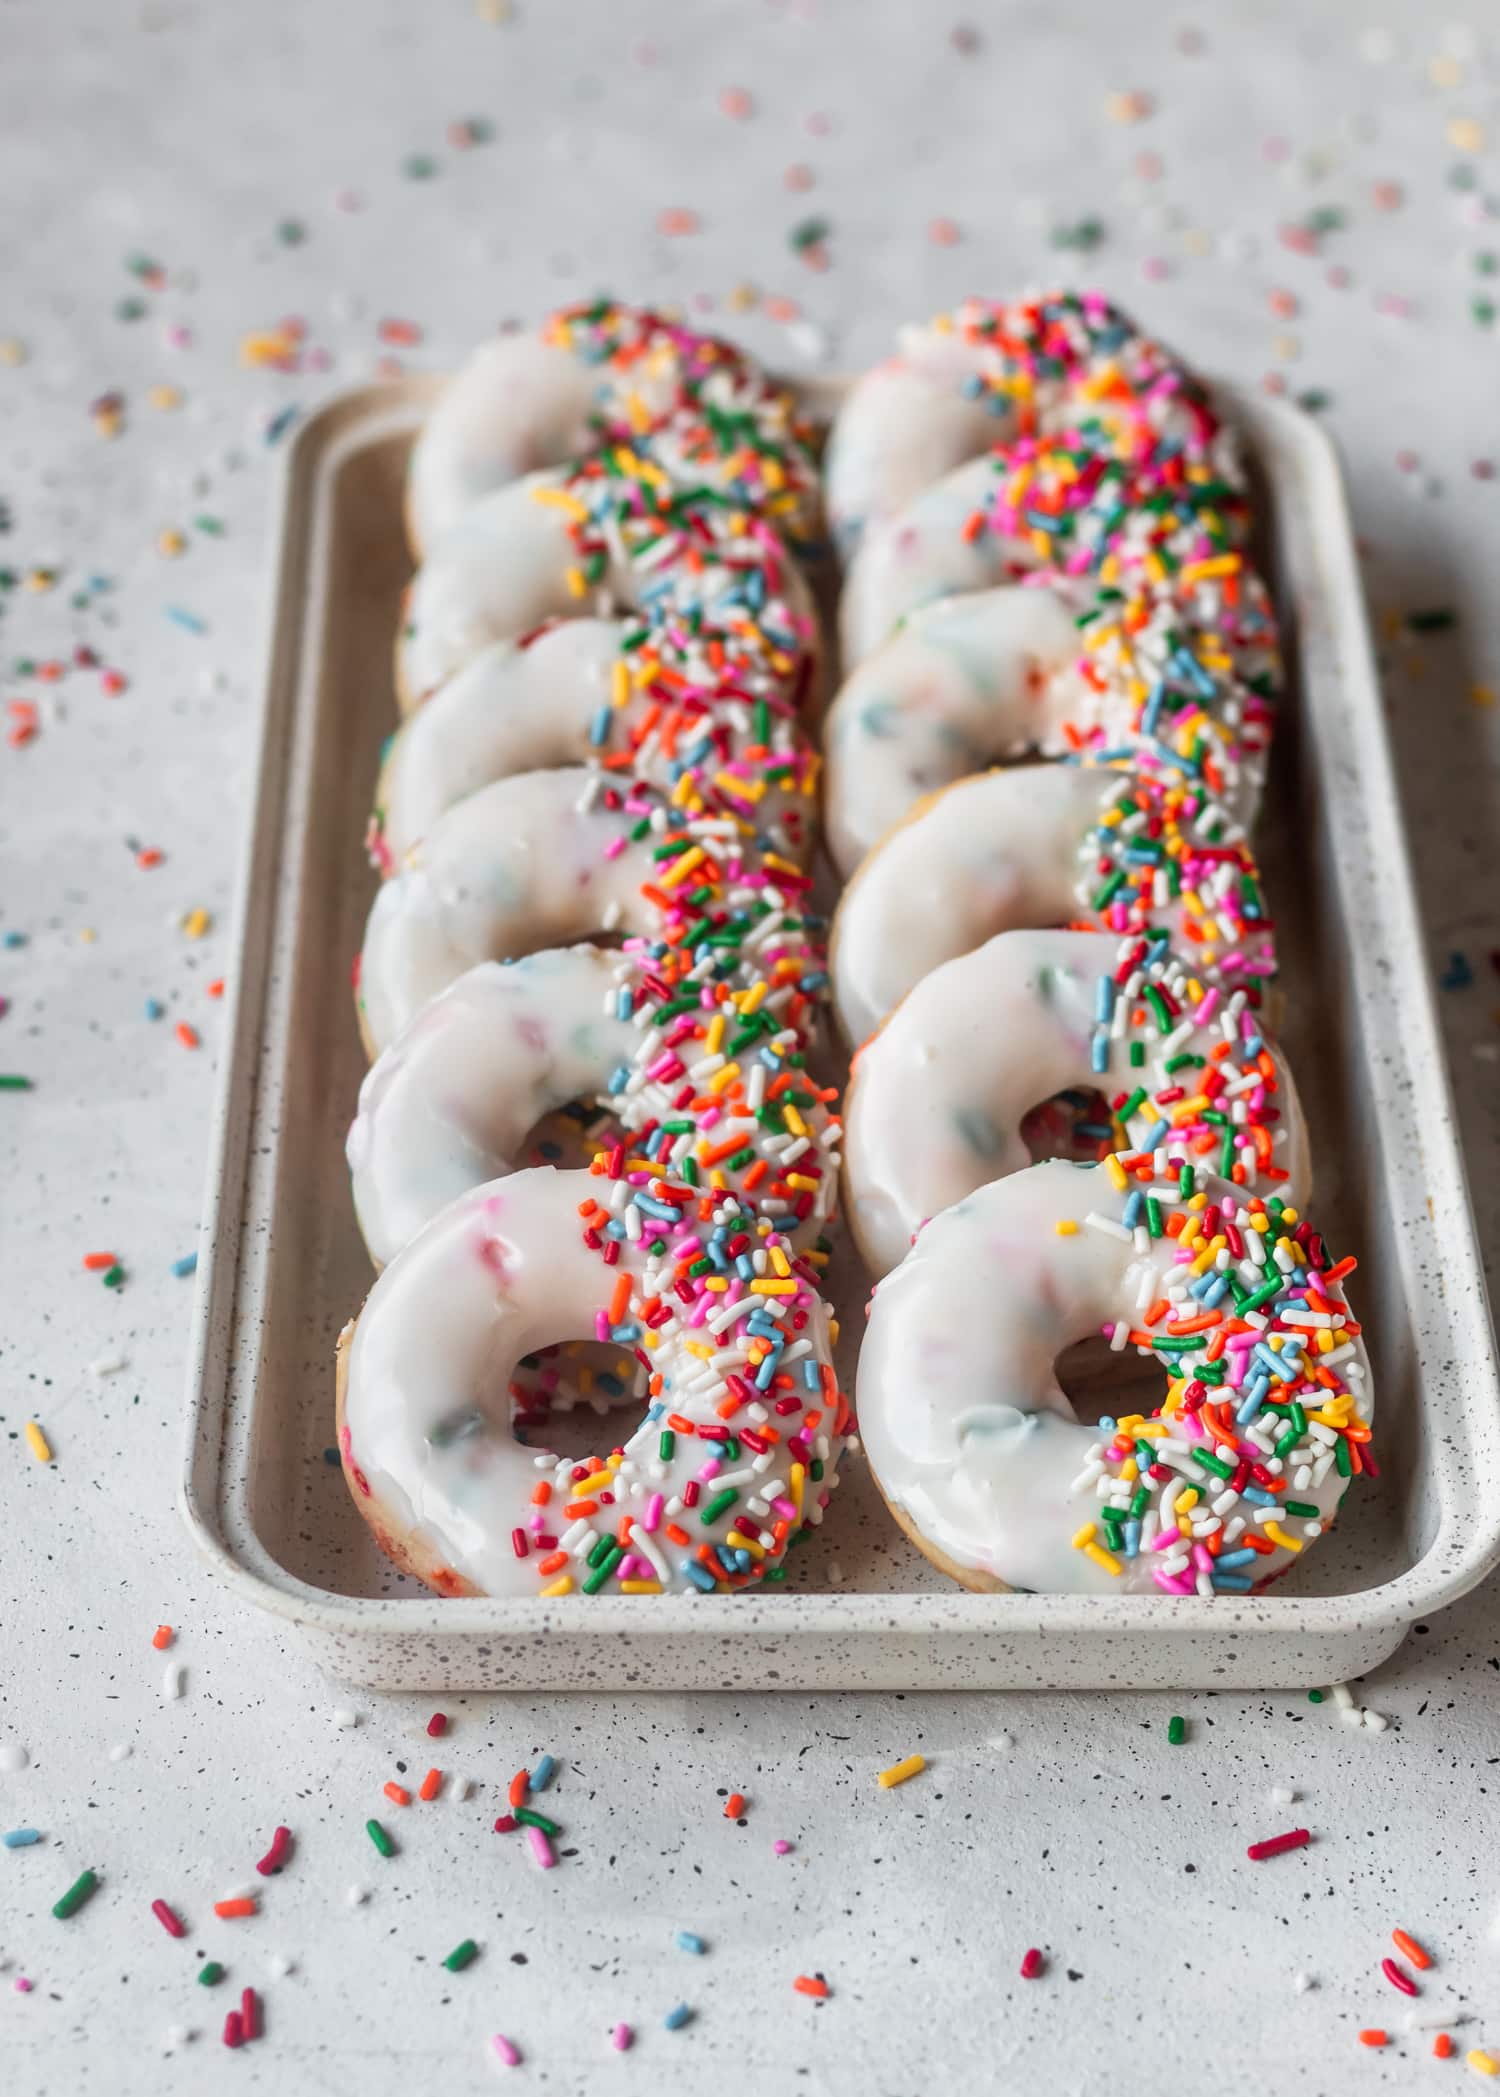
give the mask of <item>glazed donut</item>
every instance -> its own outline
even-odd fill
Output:
[[[664,797],[637,785],[623,792],[589,768],[565,768],[504,778],[451,809],[378,892],[370,909],[357,975],[356,996],[363,1036],[372,1057],[388,1046],[428,1000],[482,960],[519,958],[545,947],[616,933],[649,935],[658,928],[680,882],[693,877],[684,895],[727,879],[726,904],[732,913],[769,906],[784,913],[808,885],[797,864],[736,818],[679,816]]]
[[[1032,1106],[1074,1086],[1104,1093],[1115,1122],[1111,1149],[1147,1152],[1161,1175],[1208,1160],[1224,1180],[1301,1204],[1310,1189],[1306,1132],[1289,1071],[1240,991],[1228,996],[1190,976],[1167,942],[1072,931],[1006,932],[924,976],[856,1059],[847,1096],[847,1213],[865,1263],[878,1276],[898,1265],[925,1220],[1030,1161],[1021,1126]]]
[[[1272,926],[1255,860],[1238,823],[1196,786],[1158,776],[1083,765],[1058,764],[1012,768],[964,779],[923,801],[861,865],[835,912],[831,954],[835,1007],[845,1039],[856,1046],[876,1029],[926,973],[1003,931],[1069,925],[1135,936],[1163,931],[1197,977],[1258,993],[1275,968]]]
[[[689,682],[665,664],[636,623],[587,618],[550,623],[520,640],[494,642],[447,680],[399,728],[385,755],[367,842],[375,865],[389,874],[452,806],[497,779],[538,769],[588,763],[681,792],[685,776],[703,810],[755,821],[768,788],[793,789],[803,797],[797,852],[810,840],[818,757],[796,727],[796,700],[773,686],[757,692],[752,678],[738,698]]]
[[[640,451],[681,487],[710,487],[774,520],[795,544],[810,541],[818,528],[818,483],[809,434],[789,391],[768,381],[745,355],[720,339],[693,331],[659,313],[600,300],[559,311],[536,333],[513,333],[481,345],[443,392],[413,447],[407,486],[407,525],[413,552],[418,559],[475,503],[505,483],[622,443]]]
[[[1033,754],[1189,770],[1247,821],[1259,802],[1270,732],[1270,696],[1280,675],[1273,640],[1265,641],[1251,684],[1222,676],[1230,654],[1203,630],[1192,653],[1181,644],[1172,598],[1158,592],[1130,621],[1067,578],[1043,574],[1026,588],[983,589],[924,605],[850,674],[827,713],[825,817],[831,853],[845,878],[920,797],[984,767]],[[1254,631],[1269,636],[1268,612],[1256,609]],[[1236,616],[1236,631],[1245,637],[1252,630]]]
[[[787,1549],[827,1506],[851,1423],[831,1365],[835,1329],[810,1268],[763,1220],[652,1171],[621,1167],[615,1175],[533,1168],[481,1186],[451,1203],[381,1274],[338,1349],[338,1448],[353,1498],[392,1562],[442,1593],[545,1596],[727,1591],[781,1578]],[[615,1448],[580,1460],[550,1453],[536,1396],[511,1389],[518,1364],[538,1350],[579,1338],[630,1348],[646,1375],[642,1414]]]
[[[375,1264],[386,1263],[447,1203],[478,1183],[517,1169],[526,1137],[546,1114],[571,1105],[608,1111],[616,1134],[655,1164],[750,1205],[800,1245],[815,1238],[832,1213],[837,1186],[839,1124],[828,1115],[827,1096],[806,1074],[813,1011],[805,989],[822,967],[822,955],[808,935],[767,906],[724,923],[740,935],[737,946],[717,945],[701,960],[656,941],[631,940],[617,953],[586,945],[475,967],[424,1006],[375,1063],[364,1082],[347,1145],[356,1211]],[[741,1032],[736,1009],[763,984],[753,1010],[776,1021],[732,1057],[725,1046]]]
[[[803,659],[816,647],[816,623],[806,580],[769,524],[757,512],[724,507],[700,491],[680,495],[662,473],[633,454],[616,452],[601,460],[541,471],[501,487],[468,509],[436,542],[406,594],[395,653],[398,704],[407,712],[493,641],[519,638],[550,619],[634,611],[680,675],[718,683],[727,672],[759,689],[805,693],[811,675]]]
[[[1046,1162],[986,1186],[926,1225],[906,1259],[876,1287],[860,1356],[857,1396],[861,1436],[875,1479],[902,1528],[933,1563],[970,1589],[1191,1594],[1245,1593],[1288,1567],[1331,1521],[1351,1477],[1365,1470],[1374,1398],[1364,1346],[1341,1289],[1353,1260],[1332,1261],[1318,1234],[1282,1204],[1193,1172],[1158,1178],[1151,1158],[1128,1153],[1092,1167]],[[1058,1356],[1090,1336],[1162,1365],[1168,1388],[1155,1409],[1081,1422],[1056,1378]]]
[[[1247,515],[1237,451],[1198,381],[1096,292],[1058,291],[1007,304],[973,297],[925,326],[902,329],[899,354],[856,381],[834,425],[825,462],[827,508],[836,544],[846,561],[925,489],[980,453],[1068,435],[1078,455],[1087,494],[1094,480],[1117,481],[1125,472],[1144,477],[1152,492],[1186,496],[1214,513],[1232,540],[1245,536]]]

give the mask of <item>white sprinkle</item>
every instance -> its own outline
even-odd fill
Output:
[[[8,1742],[0,1745],[0,1771],[9,1774],[17,1773],[28,1766],[30,1759],[28,1750],[18,1743]]]
[[[1007,1752],[1014,1748],[1015,1744],[1014,1736],[1007,1732],[1002,1732],[990,1738],[988,1745],[1001,1752]]]
[[[267,1960],[267,1969],[272,1978],[278,1979],[285,1978],[295,1970],[294,1963],[290,1957],[280,1953],[272,1953]]]
[[[1364,1722],[1364,1717],[1358,1706],[1351,1706],[1340,1710],[1341,1721],[1344,1725],[1355,1728],[1361,1727]]]
[[[166,1666],[162,1677],[161,1692],[165,1700],[177,1700],[183,1696],[185,1684],[185,1668],[180,1662],[169,1662]]]
[[[367,1886],[360,1884],[353,1884],[346,1890],[346,1902],[351,1907],[356,1907],[366,1902],[369,1897],[370,1890]]]
[[[1300,1970],[1294,1975],[1293,1985],[1296,1992],[1300,1994],[1305,1993],[1316,1985],[1315,1980],[1307,1972]]]
[[[1292,1787],[1285,1785],[1276,1785],[1271,1787],[1269,1796],[1272,1803],[1282,1806],[1288,1806],[1294,1803],[1296,1799],[1296,1792]]]
[[[359,1713],[350,1707],[336,1707],[331,1715],[334,1726],[343,1729],[353,1728],[359,1724]]]
[[[163,2051],[169,2054],[184,2045],[190,2043],[194,2036],[193,2029],[182,2025],[174,2024],[168,2027],[163,2039]]]
[[[119,1373],[127,1366],[126,1358],[123,1354],[116,1352],[99,1356],[88,1364],[89,1373],[96,1378],[101,1380]]]
[[[132,1753],[132,1746],[129,1742],[121,1741],[112,1745],[107,1753],[111,1763],[120,1763],[128,1759]]]
[[[1382,1732],[1388,1729],[1389,1721],[1383,1714],[1367,1708],[1363,1713],[1363,1723],[1366,1728],[1378,1732]]]
[[[1353,1706],[1355,1701],[1353,1694],[1348,1685],[1342,1683],[1333,1686],[1331,1692],[1336,1705],[1346,1710]]]

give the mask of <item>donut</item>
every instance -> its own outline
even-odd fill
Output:
[[[825,462],[826,503],[836,546],[849,562],[922,491],[980,454],[1002,447],[1024,461],[1035,442],[1067,437],[1078,459],[1069,484],[1083,480],[1083,494],[1132,474],[1152,489],[1212,510],[1228,537],[1243,538],[1248,521],[1237,451],[1199,382],[1097,292],[1056,291],[1007,304],[975,297],[925,326],[902,330],[900,354],[857,380],[835,423]]]
[[[852,671],[830,707],[826,724],[826,820],[831,851],[844,878],[921,796],[984,767],[1032,755],[1187,769],[1182,759],[1192,752],[1198,777],[1248,821],[1259,802],[1270,732],[1271,702],[1280,674],[1268,610],[1257,596],[1253,618],[1243,618],[1244,593],[1233,609],[1218,591],[1219,608],[1234,635],[1256,646],[1247,681],[1221,674],[1232,666],[1235,646],[1207,624],[1197,627],[1192,648],[1184,641],[1175,598],[1161,591],[1138,596],[1126,607],[1065,577],[1045,573],[1026,587],[987,588],[923,605]]]
[[[968,777],[923,801],[858,868],[835,913],[831,950],[835,1011],[851,1046],[864,1041],[926,974],[1002,931],[1072,926],[1137,936],[1164,930],[1197,977],[1246,989],[1256,998],[1275,969],[1273,927],[1258,868],[1240,825],[1209,794],[1182,780],[1084,764],[1027,765]]]
[[[599,299],[560,311],[536,332],[506,334],[479,347],[442,393],[412,448],[407,487],[407,526],[413,553],[419,559],[473,504],[508,482],[623,444],[645,455],[679,487],[707,486],[772,518],[797,544],[812,540],[818,527],[818,478],[808,429],[789,390],[771,383],[737,348],[650,310]]]
[[[1240,991],[1228,996],[1191,976],[1167,941],[1072,931],[1011,931],[925,974],[856,1059],[846,1100],[846,1210],[865,1263],[878,1276],[898,1265],[925,1220],[1030,1161],[1021,1126],[1032,1106],[1074,1086],[1104,1094],[1115,1124],[1110,1149],[1149,1152],[1160,1175],[1207,1160],[1225,1180],[1299,1204],[1310,1190],[1306,1132],[1287,1064]]]
[[[767,790],[792,788],[803,797],[800,825],[809,839],[818,756],[796,726],[799,697],[774,680],[749,675],[734,690],[687,677],[666,663],[638,623],[588,618],[550,623],[517,641],[493,642],[445,682],[400,726],[385,755],[367,839],[372,861],[389,875],[451,807],[497,779],[540,769],[596,763],[607,771],[682,792],[684,778],[706,811],[754,820]]]
[[[482,963],[425,1004],[367,1073],[347,1146],[356,1211],[372,1259],[385,1264],[446,1204],[475,1185],[517,1168],[529,1134],[548,1112],[571,1106],[609,1114],[612,1134],[652,1162],[753,1206],[800,1246],[815,1239],[831,1216],[837,1189],[839,1124],[830,1117],[826,1093],[806,1072],[813,1031],[807,987],[821,970],[822,952],[806,932],[780,923],[767,900],[726,921],[739,943],[718,943],[704,959],[658,940],[629,939],[620,952],[583,944],[507,964]],[[777,1022],[740,1046],[737,1069],[726,1045],[742,1033],[736,1014],[762,988],[752,1010]]]
[[[1193,1170],[1159,1179],[1150,1158],[1127,1152],[1090,1167],[1048,1161],[985,1186],[926,1225],[906,1259],[875,1288],[858,1368],[857,1401],[862,1443],[879,1488],[910,1539],[949,1575],[971,1589],[1240,1595],[1288,1568],[1331,1522],[1351,1478],[1367,1469],[1374,1394],[1366,1351],[1342,1289],[1353,1259],[1332,1260],[1323,1240],[1294,1209]],[[1081,1421],[1056,1378],[1057,1357],[1088,1338],[1165,1370],[1167,1389],[1153,1409]]]
[[[682,493],[649,462],[617,449],[604,457],[535,473],[500,487],[466,510],[432,547],[406,593],[395,652],[398,704],[407,712],[490,643],[527,634],[549,619],[634,611],[680,675],[708,666],[802,691],[810,675],[802,660],[816,645],[816,622],[807,583],[782,541],[760,513],[724,505],[703,489]]]
[[[553,1597],[733,1591],[781,1579],[789,1547],[823,1516],[851,1428],[831,1363],[836,1326],[818,1292],[815,1270],[766,1221],[651,1168],[621,1165],[612,1173],[533,1168],[482,1185],[452,1201],[381,1274],[338,1347],[337,1440],[351,1495],[392,1563],[444,1594]],[[527,1385],[513,1391],[517,1367],[537,1350],[574,1339],[613,1343],[634,1353],[646,1382],[627,1432],[607,1451],[577,1460],[548,1450],[549,1417]]]
[[[641,786],[614,787],[597,768],[569,767],[503,778],[452,808],[374,895],[357,970],[356,999],[363,1038],[372,1057],[389,1045],[429,999],[482,960],[517,959],[543,948],[613,934],[651,935],[680,884],[692,876],[684,895],[724,892],[724,906],[733,914],[758,907],[765,896],[784,912],[808,885],[796,862],[773,848],[784,827],[768,813],[768,830],[759,834],[734,816],[680,815],[667,797]],[[766,797],[775,810],[787,799],[777,790]]]

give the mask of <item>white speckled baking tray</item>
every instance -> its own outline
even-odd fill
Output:
[[[353,1509],[332,1456],[334,1339],[371,1280],[348,1198],[342,1139],[363,1070],[348,979],[373,884],[360,844],[381,742],[394,722],[389,668],[399,593],[409,571],[399,513],[405,456],[437,381],[413,379],[345,394],[304,424],[287,457],[258,784],[241,889],[237,963],[199,1266],[181,1504],[203,1555],[246,1599],[287,1619],[337,1677],[385,1688],[612,1690],[1083,1687],[1294,1687],[1360,1674],[1395,1649],[1411,1623],[1463,1595],[1500,1559],[1500,1406],[1491,1325],[1419,929],[1348,520],[1333,449],[1310,419],[1223,386],[1263,474],[1267,545],[1293,675],[1259,844],[1277,914],[1293,1016],[1283,1032],[1316,1133],[1319,1224],[1362,1261],[1352,1292],[1375,1358],[1382,1483],[1353,1492],[1335,1534],[1263,1599],[967,1595],[941,1580],[895,1531],[858,1461],[779,1593],[739,1597],[533,1601],[437,1600],[391,1572]],[[864,1278],[846,1271],[833,1285],[855,1340]]]

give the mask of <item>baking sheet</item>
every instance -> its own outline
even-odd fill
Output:
[[[232,1013],[210,1175],[189,1386],[183,1507],[202,1551],[250,1600],[291,1620],[334,1674],[383,1687],[602,1689],[1299,1685],[1360,1673],[1396,1647],[1410,1622],[1464,1593],[1500,1556],[1500,1410],[1491,1329],[1415,910],[1346,512],[1331,446],[1306,416],[1221,385],[1262,473],[1268,560],[1292,672],[1258,844],[1276,914],[1291,1009],[1282,1034],[1316,1133],[1319,1226],[1362,1261],[1351,1296],[1368,1331],[1376,1375],[1381,1483],[1351,1493],[1336,1531],[1270,1595],[1252,1598],[977,1596],[955,1591],[896,1532],[856,1457],[822,1527],[792,1558],[782,1591],[748,1596],[440,1601],[391,1571],[350,1502],[332,1453],[333,1340],[371,1281],[350,1205],[342,1143],[363,1068],[348,980],[374,882],[360,846],[382,741],[395,723],[390,666],[399,595],[410,570],[399,515],[404,458],[438,381],[414,378],[344,394],[303,425],[287,460],[257,796],[243,873]],[[830,1274],[849,1340],[841,1370],[850,1384],[865,1281],[847,1250]]]

